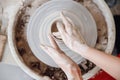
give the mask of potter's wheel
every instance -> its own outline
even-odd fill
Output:
[[[61,0],[63,1],[50,1],[46,3],[37,9],[35,13],[32,16],[29,22],[27,29],[27,37],[29,45],[35,56],[40,60],[46,64],[51,65],[49,66],[57,67],[57,66],[51,58],[40,48],[40,44],[45,44],[50,45],[48,38],[48,34],[51,33],[51,26],[54,22],[55,21],[60,18],[59,15],[61,11],[64,11],[65,16],[70,18],[79,29],[80,29],[81,33],[89,46],[94,47],[96,43],[97,37],[97,30],[95,22],[91,15],[86,8],[85,8],[81,5],[73,1]],[[65,46],[63,42],[58,42],[59,45],[62,50],[77,63],[79,64],[80,63],[85,59],[83,58],[79,55],[70,50]],[[68,4],[65,4],[66,3]]]

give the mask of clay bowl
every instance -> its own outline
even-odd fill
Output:
[[[104,28],[98,27],[98,37],[97,42],[95,48],[105,52],[109,54],[111,54],[113,50],[115,41],[115,26],[114,22],[113,17],[110,10],[104,1],[105,0],[93,0],[93,1],[98,7],[103,15],[103,19],[105,20],[106,24],[105,23],[106,27],[107,28],[102,27]],[[8,30],[8,40],[11,51],[13,56],[15,60],[22,69],[28,74],[34,78],[40,80],[42,80],[47,77],[41,76],[36,72],[29,68],[26,63],[25,63],[23,59],[20,55],[16,45],[15,36],[16,35],[15,32],[16,32],[15,29],[18,22],[20,16],[18,15],[22,14],[19,10],[21,9],[18,9],[14,14],[13,16],[12,14],[13,19],[9,21]],[[87,80],[88,79],[97,73],[100,69],[101,68],[98,68],[97,66],[95,67],[94,68],[83,75],[83,79]],[[38,3],[34,3],[34,4],[38,4],[39,2],[39,5],[43,4],[44,2],[48,2],[46,1],[48,0],[44,1],[40,0],[42,1],[38,1]],[[19,7],[24,10],[27,4],[29,7],[29,4],[32,4],[30,3],[28,4],[27,2],[25,6]],[[95,20],[97,20],[96,16],[93,16]],[[92,15],[94,14],[93,12],[89,10]],[[91,8],[89,6],[85,5],[87,8]],[[34,9],[38,8],[36,7],[37,8],[32,8]],[[49,79],[48,77],[46,80]],[[101,24],[96,24],[99,25]]]

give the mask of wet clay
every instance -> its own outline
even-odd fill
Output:
[[[107,27],[106,28],[107,25],[104,17],[102,13],[99,8],[98,8],[96,4],[93,4],[92,0],[85,0],[84,3],[84,5],[89,11],[92,15],[93,17],[96,22],[98,33],[98,38],[96,46],[97,49],[101,50],[105,50],[106,46],[108,41],[107,42],[108,38]]]
[[[54,32],[58,32],[57,26],[55,21],[52,25],[51,32],[53,33]]]
[[[64,72],[59,68],[57,68],[51,67],[45,64],[36,58],[33,54],[33,53],[30,48],[27,41],[26,36],[26,31],[27,25],[29,21],[30,16],[31,16],[37,7],[41,6],[41,4],[37,4],[36,6],[32,5],[36,3],[34,1],[33,4],[28,4],[30,5],[26,6],[19,11],[18,13],[19,15],[16,23],[15,30],[15,35],[14,40],[15,38],[15,44],[17,48],[19,56],[20,56],[23,61],[26,65],[27,66],[34,72],[40,75],[41,76],[47,76],[51,78],[53,80],[67,80],[67,78]],[[96,46],[96,48],[102,51],[104,51],[107,45],[107,38],[108,40],[107,33],[107,27],[104,16],[103,17],[102,13],[98,7],[90,0],[76,0],[81,3],[89,10],[96,22],[98,31],[98,38]],[[93,63],[87,60],[84,61],[80,64],[78,64],[81,70],[82,74],[82,75],[93,69],[96,66]],[[56,29],[52,29],[52,31],[56,31]],[[54,24],[53,26],[55,26]]]
[[[7,38],[5,35],[0,34],[0,62],[2,59],[3,53],[5,45]]]

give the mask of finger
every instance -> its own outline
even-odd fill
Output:
[[[72,26],[76,26],[75,25],[71,19],[67,17],[68,21],[70,22]]]
[[[60,15],[65,26],[65,27],[69,25],[67,24],[71,24],[70,23],[63,13],[62,11],[60,14]]]
[[[49,53],[48,49],[45,45],[41,44],[40,46],[42,50],[43,50],[47,53]]]
[[[61,22],[57,22],[57,28],[60,33],[60,34],[64,34],[66,32],[64,26]]]
[[[79,33],[80,37],[80,41],[82,44],[86,44],[86,42],[84,38],[80,32]]]
[[[65,40],[63,39],[67,39],[66,38],[67,33],[66,32],[63,24],[59,22],[57,22],[57,28],[60,34],[63,41]]]
[[[49,46],[45,46],[47,49],[48,50],[47,54],[52,57],[54,58],[54,56],[58,56],[60,54],[59,50],[55,49],[54,48]]]
[[[40,45],[40,46],[42,49],[43,50],[49,55],[52,55],[58,51],[53,48],[49,46],[45,45]]]
[[[60,34],[60,32],[54,32],[52,33],[55,38],[61,40],[62,40],[62,38]]]
[[[48,37],[51,44],[53,48],[58,49],[60,49],[55,40],[54,41],[54,36],[51,34],[50,33]]]
[[[53,32],[52,34],[55,36],[59,36],[61,34],[58,32]]]
[[[62,12],[61,14],[60,14],[63,22],[65,26],[65,29],[67,33],[71,33],[72,29],[72,28],[74,24],[70,18],[66,18]]]

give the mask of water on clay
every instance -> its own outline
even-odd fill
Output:
[[[64,72],[59,68],[57,68],[51,67],[45,64],[39,60],[35,57],[30,49],[30,46],[29,48],[28,43],[26,37],[26,31],[27,25],[29,21],[29,19],[30,17],[37,7],[41,6],[41,4],[36,5],[31,3],[31,4],[28,5],[21,9],[18,14],[18,18],[16,22],[15,31],[15,40],[17,49],[21,58],[22,60],[23,58],[24,63],[33,71],[42,76],[47,76],[51,78],[53,80],[67,80],[67,78]],[[98,50],[104,51],[107,46],[108,35],[107,34],[107,27],[104,16],[103,16],[101,11],[100,10],[97,6],[97,5],[92,2],[92,0],[74,0],[77,1],[82,4],[89,10],[96,22],[98,31],[98,37],[96,47],[96,49],[100,49]],[[96,66],[93,63],[87,60],[83,61],[80,65],[79,63],[80,70],[81,68],[82,75],[86,74],[86,73],[91,70]],[[56,29],[52,29],[53,31],[57,31]]]

